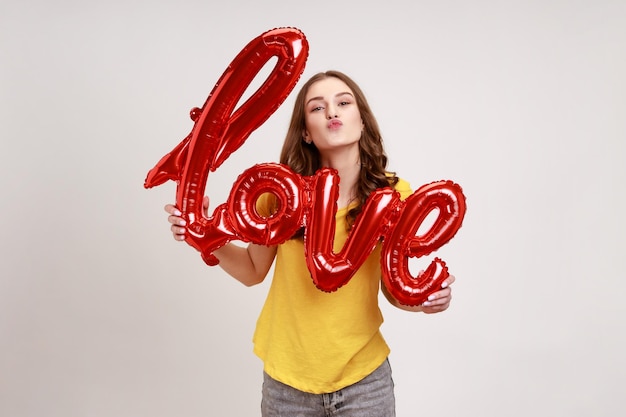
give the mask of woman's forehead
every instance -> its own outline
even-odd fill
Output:
[[[338,94],[346,92],[355,95],[345,82],[335,77],[329,77],[317,81],[310,86],[307,92],[306,97],[307,101],[315,97],[321,97],[334,96]]]

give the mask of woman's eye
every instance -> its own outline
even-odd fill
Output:
[[[340,106],[344,106],[349,104],[351,103],[347,101],[343,101],[339,103]]]
[[[322,107],[320,106],[318,106],[313,108],[312,107],[311,111],[314,112],[322,110]]]

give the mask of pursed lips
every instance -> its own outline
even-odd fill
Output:
[[[332,130],[335,130],[341,127],[343,124],[340,120],[336,119],[334,119],[328,122],[328,128]]]

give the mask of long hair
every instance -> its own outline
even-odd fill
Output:
[[[359,178],[356,185],[356,198],[358,204],[347,213],[347,220],[348,228],[352,227],[366,200],[373,191],[379,188],[395,185],[398,181],[398,177],[393,173],[386,170],[388,159],[384,149],[382,137],[378,125],[364,94],[358,85],[349,77],[341,72],[332,70],[313,75],[302,87],[295,100],[292,116],[280,156],[280,162],[288,166],[297,173],[304,176],[311,176],[322,167],[319,152],[313,143],[307,144],[303,139],[302,135],[305,128],[305,98],[310,88],[314,83],[330,77],[334,77],[342,81],[351,89],[354,94],[364,127],[359,143],[359,149],[361,168]],[[296,236],[301,235],[300,231]]]

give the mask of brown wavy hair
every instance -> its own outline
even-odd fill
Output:
[[[305,98],[311,86],[318,81],[331,77],[341,80],[351,89],[354,94],[364,127],[359,143],[359,149],[361,168],[360,175],[356,185],[356,197],[358,204],[347,213],[347,220],[348,228],[352,227],[366,200],[373,191],[379,188],[393,186],[399,181],[395,173],[386,170],[388,159],[384,149],[382,137],[379,127],[364,94],[358,85],[350,77],[339,71],[331,70],[313,75],[303,86],[296,97],[291,119],[284,143],[281,151],[280,162],[288,166],[297,173],[304,176],[311,176],[322,167],[319,152],[313,143],[307,144],[303,139],[302,135],[305,128]],[[303,235],[301,230],[295,237]]]

